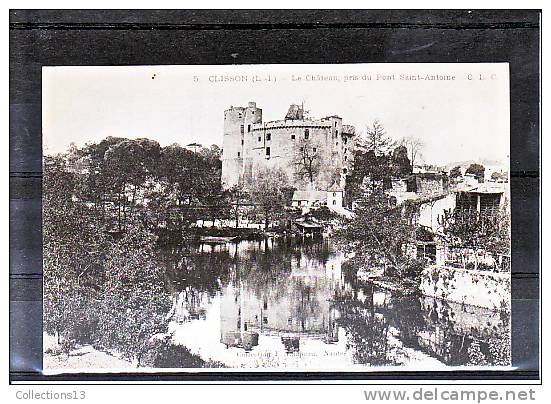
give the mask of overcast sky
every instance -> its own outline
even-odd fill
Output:
[[[347,65],[259,65],[237,66],[143,66],[121,67],[43,67],[43,143],[45,155],[65,151],[72,141],[79,146],[111,136],[134,138],[145,137],[156,140],[163,146],[174,143],[184,145],[195,142],[205,145],[217,144],[222,146],[223,130],[223,111],[231,106],[246,106],[248,101],[256,101],[258,107],[263,109],[264,121],[283,119],[290,103],[303,103],[313,118],[335,115],[341,116],[345,124],[356,125],[356,132],[365,132],[365,126],[377,118],[383,123],[389,135],[396,139],[406,136],[414,136],[424,140],[423,158],[428,163],[446,163],[455,161],[488,159],[509,162],[509,76],[507,64],[351,64]],[[402,74],[410,78],[429,75],[455,76],[455,80],[405,80]],[[345,81],[346,76],[356,76],[356,80]],[[326,80],[314,80],[319,74]],[[225,81],[237,78],[241,81]]]

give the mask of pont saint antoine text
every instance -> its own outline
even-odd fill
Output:
[[[398,74],[386,74],[379,73],[375,74],[339,75],[309,74],[292,74],[289,81],[296,82],[340,82],[369,81],[454,81],[458,79],[455,75],[445,74],[408,74],[404,73]],[[272,75],[223,75],[212,75],[207,78],[210,83],[240,83],[277,82],[277,77]],[[195,75],[193,81],[198,82],[199,78]]]

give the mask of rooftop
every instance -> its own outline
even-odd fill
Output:
[[[505,188],[503,183],[482,183],[472,186],[467,186],[458,190],[458,192],[465,192],[483,194],[500,194],[505,192]]]
[[[324,201],[327,199],[327,191],[309,190],[304,191],[298,190],[294,191],[292,199],[296,201],[300,201],[304,200],[311,201],[315,200]]]

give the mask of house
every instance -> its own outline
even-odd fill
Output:
[[[500,183],[481,183],[474,186],[467,186],[457,191],[456,196],[456,208],[463,210],[471,210],[483,214],[494,214],[505,204],[506,198],[506,184]]]
[[[309,190],[297,190],[293,192],[292,203],[292,207],[309,208],[317,208],[327,205],[327,191]]]
[[[342,187],[341,187],[335,182],[327,191],[327,205],[331,207],[342,207],[343,205],[343,197],[344,191]]]
[[[292,199],[292,207],[309,208],[318,208],[323,206],[334,207],[342,207],[343,203],[344,189],[335,182],[327,191],[313,190],[298,190],[294,191]]]

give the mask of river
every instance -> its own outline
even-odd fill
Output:
[[[231,368],[310,371],[319,370],[347,371],[396,366],[403,370],[442,370],[461,365],[506,365],[510,359],[509,313],[497,312],[472,306],[461,305],[416,295],[406,295],[381,289],[358,280],[340,252],[326,239],[270,239],[263,241],[247,241],[214,245],[201,244],[191,249],[163,251],[162,258],[169,269],[173,300],[172,319],[169,326],[173,343],[182,345],[205,360],[215,361]]]

